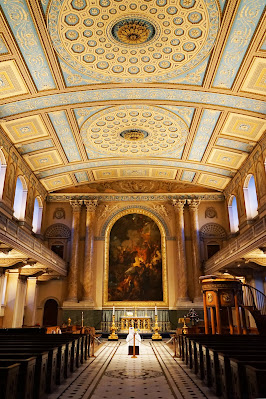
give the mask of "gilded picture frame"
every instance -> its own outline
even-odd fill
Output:
[[[104,278],[103,285],[104,283],[103,296],[103,306],[109,307],[111,306],[115,306],[119,308],[138,307],[153,307],[156,305],[159,307],[168,307],[168,291],[166,259],[166,236],[164,227],[159,219],[155,215],[148,211],[140,208],[131,208],[120,212],[113,217],[107,226],[105,233],[105,246],[104,269]],[[117,221],[124,216],[130,214],[135,214],[133,213],[145,215],[154,221],[158,227],[160,232],[161,238],[162,271],[162,279],[163,301],[108,301],[109,276],[109,257],[110,239],[110,235],[112,228]]]

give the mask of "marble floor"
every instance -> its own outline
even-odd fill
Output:
[[[128,349],[125,340],[121,340],[118,342],[110,342],[106,341],[96,352],[96,358],[91,358],[66,380],[64,384],[60,385],[55,392],[47,396],[47,399],[127,399],[134,399],[132,398],[144,399],[150,397],[157,399],[199,399],[203,398],[212,399],[218,398],[211,393],[193,373],[178,359],[172,358],[173,352],[165,342],[154,342],[147,340],[142,341],[140,349],[140,354],[136,359],[132,359],[127,353]]]

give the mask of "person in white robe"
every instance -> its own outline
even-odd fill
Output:
[[[139,349],[141,342],[141,338],[138,332],[136,334],[134,328],[135,327],[129,327],[129,333],[127,336],[126,341],[128,344],[128,354],[131,355],[133,354],[134,338],[134,333],[135,335],[135,354],[139,354]]]

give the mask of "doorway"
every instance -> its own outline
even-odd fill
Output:
[[[55,326],[57,325],[58,311],[58,304],[56,300],[52,299],[48,299],[45,303],[44,307],[43,320],[43,326]]]

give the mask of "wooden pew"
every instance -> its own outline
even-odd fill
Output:
[[[1,353],[22,353],[20,352],[26,353],[30,356],[33,351],[37,353],[47,352],[48,354],[47,364],[46,379],[46,383],[45,392],[50,393],[54,390],[56,385],[57,363],[58,347],[50,347],[46,345],[23,344],[21,343],[18,345],[4,345],[0,343],[0,349]]]
[[[179,337],[179,352],[183,359],[194,372],[198,374],[213,391],[217,395],[223,394],[224,398],[242,398],[243,392],[247,393],[247,387],[244,391],[239,388],[233,389],[232,382],[232,376],[230,364],[231,358],[236,358],[238,367],[242,373],[244,365],[248,362],[259,360],[264,361],[266,358],[266,348],[265,337],[257,336],[201,336],[185,336]],[[238,388],[243,378],[238,375]],[[245,348],[245,355],[242,349]],[[234,380],[236,378],[234,373]]]
[[[36,357],[31,357],[24,359],[9,359],[7,356],[7,359],[1,357],[0,363],[0,367],[5,364],[8,365],[19,364],[19,369],[17,389],[17,394],[16,399],[34,399],[34,380],[36,361]]]
[[[20,365],[17,363],[12,364],[8,363],[5,366],[3,362],[0,366],[0,385],[1,399],[16,399],[17,393],[17,387],[19,371]]]
[[[246,373],[246,366],[249,365],[255,367],[261,367],[266,368],[266,357],[265,355],[262,357],[258,357],[258,356],[250,358],[251,357],[246,357],[241,360],[238,358],[230,358],[230,364],[232,379],[232,387],[233,397],[236,399],[249,399],[249,395],[248,388]],[[264,391],[264,398],[266,394],[266,391]]]
[[[14,352],[8,350],[4,351],[1,347],[0,352],[0,359],[4,357],[11,359],[21,359],[19,358],[25,359],[30,357],[36,357],[36,363],[34,381],[34,398],[39,399],[43,398],[46,390],[46,378],[47,372],[48,356],[48,352],[38,352],[34,353],[33,351],[29,351],[25,353],[22,351],[18,351],[17,348]]]
[[[256,364],[255,366],[253,365],[245,365],[246,371],[247,382],[249,397],[252,398],[261,398],[266,397],[266,367],[265,363],[261,365]]]

